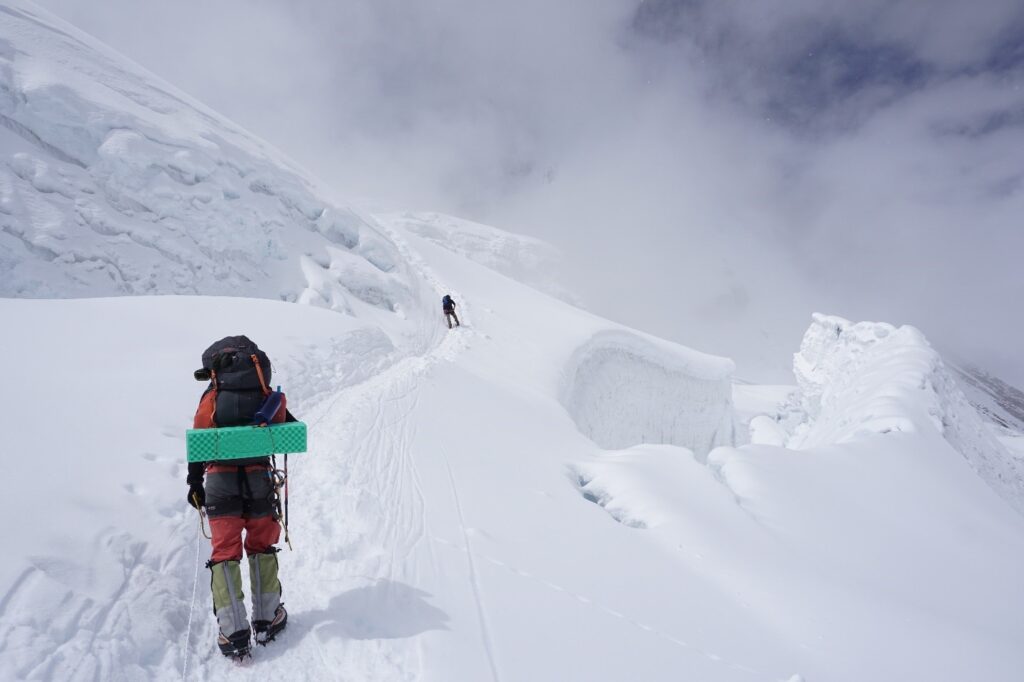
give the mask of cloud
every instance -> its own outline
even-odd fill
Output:
[[[1024,367],[1009,348],[1024,329],[1020,308],[1024,161],[1024,7],[1016,0],[965,3],[954,0],[775,0],[753,3],[728,0],[587,0],[491,2],[456,0],[411,3],[394,0],[284,3],[261,0],[201,2],[46,0],[44,4],[285,150],[344,197],[371,197],[388,205],[446,211],[547,238],[566,251],[571,278],[596,311],[709,351],[734,355],[746,376],[780,379],[812,310],[920,326],[937,344],[1024,383]]]

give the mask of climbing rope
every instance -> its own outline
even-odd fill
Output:
[[[292,551],[292,547],[288,530],[288,478],[288,454],[285,452],[284,459],[284,489],[285,493],[284,498],[284,521],[285,539],[290,551]]]
[[[196,543],[195,575],[194,579],[192,597],[190,602],[190,606],[186,636],[183,649],[183,665],[182,678],[183,682],[187,679],[189,647],[194,608],[196,596],[201,558],[202,543],[199,532],[197,534]],[[201,514],[200,528],[205,536],[205,530],[202,523],[202,516]]]

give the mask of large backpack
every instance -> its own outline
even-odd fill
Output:
[[[206,428],[248,425],[253,423],[254,417],[270,390],[272,370],[269,358],[257,345],[245,336],[231,336],[217,341],[202,353],[203,368],[209,371],[211,384],[204,394],[195,418],[194,428]],[[273,421],[283,421],[287,412],[283,403]]]

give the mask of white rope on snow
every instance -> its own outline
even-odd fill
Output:
[[[202,528],[197,529],[196,548],[195,573],[192,596],[190,606],[186,636],[183,649],[183,656],[184,660],[183,665],[182,678],[183,682],[187,680],[188,659],[190,638],[196,594],[197,590],[202,544]]]

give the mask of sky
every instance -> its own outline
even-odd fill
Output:
[[[812,311],[917,326],[950,358],[975,362],[1018,385],[1024,384],[1024,273],[1024,5],[1017,0],[859,0],[762,0],[756,3],[727,0],[436,0],[178,1],[132,0],[44,0],[40,3],[283,150],[341,198],[384,209],[441,211],[547,239],[563,251],[566,283],[596,313],[706,351],[733,356],[744,379],[784,381]]]

